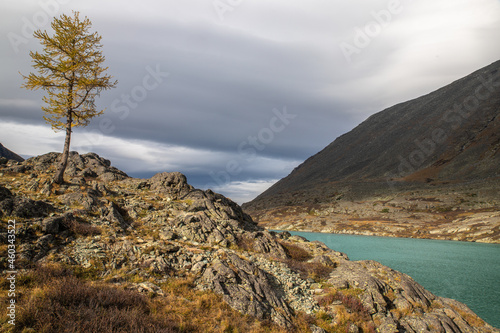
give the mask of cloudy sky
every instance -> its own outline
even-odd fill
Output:
[[[19,73],[27,74],[32,71],[29,51],[41,49],[32,35],[34,29],[50,30],[51,17],[76,10],[93,21],[93,29],[101,35],[108,72],[119,81],[117,88],[104,92],[98,102],[99,108],[106,108],[105,115],[94,119],[89,127],[75,129],[71,148],[82,153],[93,151],[111,160],[113,164],[134,177],[149,177],[160,171],[180,171],[187,175],[189,182],[198,188],[211,188],[228,196],[240,203],[250,200],[342,134],[348,131],[372,114],[397,103],[421,96],[500,59],[500,0],[299,0],[99,0],[2,0],[0,7],[0,69],[0,143],[15,152],[27,156],[62,150],[64,135],[53,131],[43,120],[41,108],[43,91],[34,92],[21,89],[22,79]]]

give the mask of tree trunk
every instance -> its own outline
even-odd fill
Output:
[[[72,111],[70,110],[67,115],[66,134],[63,152],[62,157],[55,176],[54,181],[57,184],[63,184],[64,182],[64,173],[67,166],[67,161],[68,161],[70,145],[72,128]]]

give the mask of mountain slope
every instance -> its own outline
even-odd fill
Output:
[[[279,197],[289,198],[294,195],[300,194],[304,201],[315,199],[320,202],[327,201],[329,196],[336,195],[344,185],[349,185],[377,183],[372,189],[381,191],[385,187],[403,186],[421,182],[427,183],[441,181],[465,182],[500,177],[500,74],[500,60],[432,93],[410,101],[396,105],[370,117],[350,132],[341,136],[316,155],[311,157],[298,167],[288,176],[281,180],[250,203],[246,207],[270,208],[283,201]],[[370,185],[366,185],[365,192],[354,191],[354,195],[370,194]]]
[[[20,162],[25,161],[23,160],[25,159],[6,148],[0,143],[0,157],[3,157],[12,160],[16,160],[14,161]]]
[[[405,237],[429,238],[500,243],[500,60],[492,64],[425,96],[393,106],[372,116],[348,133],[342,135],[320,152],[311,157],[251,202],[242,206],[262,226],[272,229]]]

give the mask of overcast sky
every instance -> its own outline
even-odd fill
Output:
[[[16,153],[29,156],[62,150],[64,134],[53,132],[43,119],[41,110],[43,91],[34,92],[21,89],[22,79],[19,73],[27,74],[32,71],[29,50],[40,50],[38,42],[31,37],[34,27],[50,31],[51,17],[76,10],[90,19],[101,36],[108,72],[119,81],[117,88],[102,93],[97,106],[107,109],[104,115],[93,120],[89,127],[75,129],[71,148],[82,153],[91,151],[111,160],[113,165],[133,176],[146,178],[163,171],[179,171],[186,174],[190,183],[199,188],[211,188],[241,203],[250,200],[342,134],[349,131],[372,114],[397,103],[421,96],[500,59],[500,0],[300,0],[146,0],[140,1],[116,0],[2,0],[0,7],[1,54],[0,101],[0,142]]]

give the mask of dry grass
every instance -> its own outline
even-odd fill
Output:
[[[311,254],[307,251],[299,246],[289,243],[281,242],[280,244],[284,247],[285,251],[289,258],[290,259],[282,260],[282,261],[287,264],[290,269],[300,274],[303,279],[310,278],[318,282],[328,278],[330,274],[334,268],[320,263],[306,262],[308,260],[312,259]]]
[[[278,327],[271,323],[246,316],[232,309],[217,295],[211,292],[197,291],[192,278],[173,278],[162,286],[165,296],[147,297],[136,292],[107,284],[82,279],[85,274],[60,265],[47,265],[38,267],[18,275],[17,286],[19,292],[17,301],[16,326],[8,325],[6,316],[0,317],[0,331],[7,332],[131,332],[235,332],[264,333],[268,332],[287,333],[285,329]],[[311,322],[311,317],[299,314],[296,319],[294,332],[307,332]],[[6,293],[7,287],[3,282],[0,303],[5,305],[8,300]]]
[[[451,308],[457,312],[469,325],[476,327],[484,327],[486,323],[478,316],[472,313],[465,312],[454,305],[450,303]]]
[[[334,314],[332,314],[325,312],[319,312],[317,315],[317,325],[329,332],[345,332],[349,331],[349,327],[354,324],[358,327],[360,332],[367,333],[376,333],[375,325],[368,310],[361,301],[358,296],[364,291],[356,288],[349,288],[340,290],[332,289],[324,296],[318,298],[317,301],[325,309],[331,308]],[[337,302],[333,310],[331,306],[333,302]]]
[[[149,302],[144,296],[134,292],[102,284],[95,284],[78,279],[70,269],[55,265],[41,266],[19,276],[18,285],[21,295],[18,300],[18,307],[16,315],[16,324],[13,328],[7,324],[3,325],[4,331],[8,328],[13,332],[33,331],[38,332],[177,332],[177,324],[169,317],[160,318],[152,315]]]
[[[281,332],[285,333],[286,331],[268,322],[260,322],[254,318],[249,316],[245,316],[231,309],[227,304],[223,302],[221,297],[211,292],[202,292],[193,290],[195,286],[191,278],[184,279],[174,279],[167,283],[164,287],[167,296],[165,300],[159,300],[155,304],[155,313],[162,315],[169,314],[174,315],[177,320],[180,329],[191,332],[252,332],[256,333],[273,332]]]

